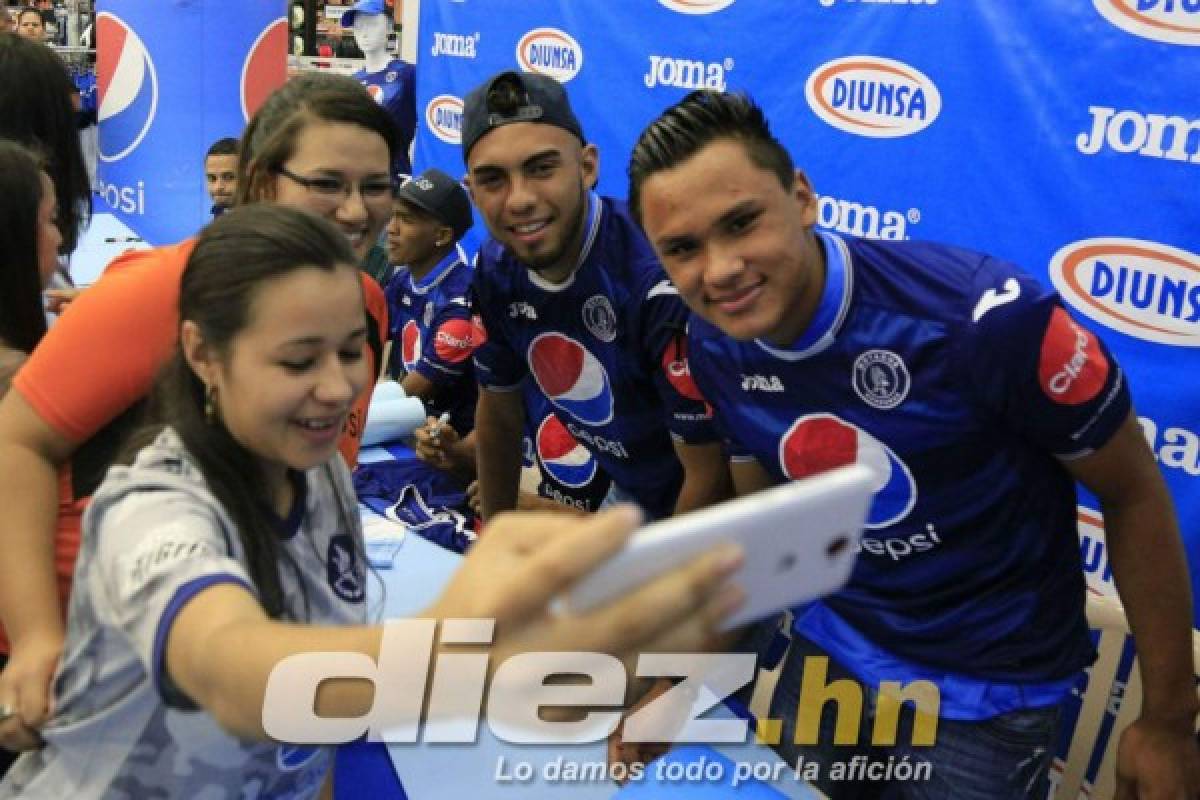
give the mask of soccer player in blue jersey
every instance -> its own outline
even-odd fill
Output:
[[[473,224],[469,198],[460,183],[445,173],[433,168],[397,186],[392,219],[388,228],[388,257],[398,268],[385,287],[392,330],[392,346],[388,371],[409,396],[419,397],[425,404],[428,413],[436,417],[446,412],[453,427],[464,433],[472,430],[476,393],[471,360],[476,343],[469,298],[472,269],[462,258],[456,244]]]
[[[599,154],[585,137],[561,85],[542,75],[504,72],[479,85],[464,101],[462,142],[471,196],[492,237],[481,249],[473,289],[488,337],[475,353],[476,375],[481,387],[476,422],[481,507],[485,519],[516,504],[523,424],[522,381],[531,376],[569,433],[595,456],[613,481],[612,500],[633,500],[654,517],[719,499],[728,489],[727,470],[719,459],[707,459],[688,471],[687,485],[672,443],[697,442],[696,451],[717,453],[720,444],[698,444],[713,439],[704,403],[679,392],[663,362],[676,362],[687,311],[645,239],[620,202],[594,194]]]
[[[1170,498],[1133,413],[1125,375],[1101,341],[1070,318],[1057,296],[1011,263],[937,243],[863,241],[814,231],[817,203],[811,186],[770,131],[761,110],[743,95],[693,92],[654,121],[639,138],[630,163],[630,204],[684,300],[695,311],[688,338],[690,375],[714,409],[716,427],[742,457],[733,465],[735,485],[743,492],[856,461],[875,468],[878,485],[854,574],[843,591],[795,612],[794,641],[770,713],[785,720],[781,755],[825,764],[819,786],[834,797],[873,796],[885,787],[831,782],[829,765],[859,756],[930,762],[932,779],[894,787],[906,797],[1043,797],[1061,703],[1094,655],[1084,615],[1085,589],[1076,530],[1076,480],[1100,499],[1116,582],[1137,642],[1143,681],[1142,713],[1119,739],[1118,797],[1200,797],[1188,574]],[[935,744],[869,748],[877,689],[883,681],[931,681],[941,694]],[[850,676],[867,696],[857,746],[834,746],[834,712],[855,713],[827,702],[814,746],[794,744],[822,711],[798,705],[806,657],[828,655],[832,677]]]

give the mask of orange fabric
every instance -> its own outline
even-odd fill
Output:
[[[172,353],[177,339],[180,280],[195,242],[194,238],[168,247],[124,253],[108,265],[101,279],[72,302],[13,379],[13,386],[46,423],[78,448],[130,407],[149,394],[157,373]],[[55,542],[55,558],[61,606],[64,614],[79,543],[82,513],[89,498],[75,498],[69,464],[60,469],[60,500]],[[342,433],[339,450],[352,468],[356,463],[367,410],[374,387],[373,380],[356,401]],[[387,340],[387,305],[383,292],[374,280],[362,273],[365,305],[376,330],[369,339]],[[369,347],[367,357],[372,376],[379,374],[379,354]],[[8,641],[0,628],[0,653],[8,653]]]

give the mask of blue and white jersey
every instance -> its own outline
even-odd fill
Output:
[[[1087,454],[1105,444],[1130,413],[1131,402],[1122,371],[1100,341],[1070,318],[1056,295],[1013,265],[979,254],[936,244],[845,239],[821,234],[828,269],[823,297],[808,331],[789,349],[730,339],[702,320],[693,320],[689,337],[691,373],[734,452],[750,454],[778,480],[797,479],[854,461],[874,467],[878,486],[853,577],[845,589],[815,606],[829,610],[876,646],[905,661],[985,680],[1027,684],[1066,680],[1094,657],[1083,615],[1085,591],[1077,536],[1075,486],[1060,461]],[[826,626],[804,627],[800,630],[827,646]]]
[[[671,433],[689,442],[715,440],[704,402],[687,396],[674,386],[664,363],[672,361],[683,343],[687,311],[649,245],[621,202],[589,194],[584,245],[576,271],[562,284],[551,284],[522,264],[492,238],[481,248],[475,282],[476,304],[485,325],[487,340],[475,352],[476,376],[481,386],[491,390],[519,390],[524,379],[530,375],[570,434],[595,456],[617,485],[634,496],[651,516],[662,517],[671,512],[682,480],[682,469],[673,451]]]
[[[391,61],[385,69],[369,74],[364,68],[352,76],[361,83],[378,103],[384,107],[396,123],[400,136],[400,147],[394,155],[392,166],[393,174],[410,175],[412,171],[409,148],[414,136],[416,124],[415,69],[412,64],[397,59]]]
[[[399,267],[384,290],[389,306],[392,346],[388,373],[399,381],[409,372],[416,372],[435,384],[435,392],[426,405],[428,413],[437,416],[448,411],[451,415],[450,424],[464,437],[473,427],[477,389],[470,357],[478,343],[469,300],[473,269],[454,250],[420,280],[414,280],[406,267]]]
[[[538,495],[584,511],[598,511],[609,490],[612,481],[592,453],[580,444],[556,415],[553,407],[537,388],[534,381],[527,379],[523,391],[526,430],[523,443],[525,465],[538,468],[541,477],[538,487]]]
[[[249,559],[233,523],[174,431],[168,428],[128,466],[112,466],[86,513],[62,659],[53,681],[55,713],[41,731],[46,747],[22,755],[0,785],[0,798],[107,798],[135,800],[151,797],[265,797],[304,800],[317,796],[333,761],[333,748],[244,740],[228,732],[180,690],[167,670],[166,646],[179,612],[196,596],[214,585],[233,584],[257,593],[249,573]],[[295,494],[291,514],[278,522],[280,579],[286,603],[283,619],[302,623],[332,625],[364,624],[367,618],[365,549],[349,471],[337,454],[323,465],[290,476]]]

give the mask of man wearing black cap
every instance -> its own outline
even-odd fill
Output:
[[[474,288],[487,339],[475,352],[476,376],[480,385],[476,433],[482,514],[485,518],[515,506],[521,461],[522,383],[533,381],[568,431],[592,454],[614,480],[610,500],[634,500],[653,518],[723,498],[729,487],[725,470],[688,470],[687,485],[672,441],[679,442],[681,454],[717,447],[704,404],[680,365],[686,310],[639,229],[620,202],[591,192],[598,175],[598,150],[587,142],[562,86],[548,76],[505,71],[473,90],[464,101],[462,144],[471,196],[492,236],[480,251]]]
[[[454,429],[464,433],[473,427],[476,390],[470,359],[475,345],[468,294],[472,277],[472,268],[461,259],[456,244],[472,225],[471,207],[466,192],[457,181],[434,168],[400,185],[396,191],[393,216],[388,228],[388,259],[399,268],[385,288],[392,324],[392,346],[389,371],[408,395],[421,398],[432,416],[448,412]]]

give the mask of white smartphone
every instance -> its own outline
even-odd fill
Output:
[[[724,542],[740,543],[745,555],[744,565],[730,578],[747,592],[747,602],[722,625],[725,631],[838,590],[848,579],[856,560],[857,548],[874,490],[874,472],[862,465],[850,465],[646,526],[634,534],[622,550],[570,589],[563,600],[569,612],[583,612],[612,601],[645,582]]]

